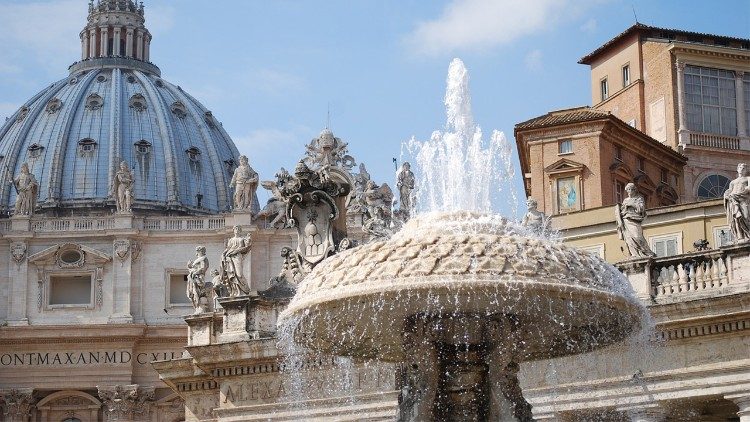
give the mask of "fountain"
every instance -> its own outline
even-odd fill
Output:
[[[431,140],[416,147],[419,178],[418,213],[392,236],[341,252],[323,261],[302,281],[288,307],[279,316],[281,336],[289,336],[295,344],[326,354],[400,363],[399,421],[448,421],[531,420],[531,408],[522,395],[517,376],[520,362],[587,352],[621,341],[642,326],[645,312],[633,294],[627,279],[616,269],[595,256],[539,236],[512,221],[489,212],[492,199],[491,186],[498,173],[508,174],[511,168],[499,166],[510,150],[501,133],[494,132],[488,147],[483,146],[481,134],[471,119],[466,70],[460,60],[454,60],[450,67],[447,93],[448,125],[445,133],[435,132]]]

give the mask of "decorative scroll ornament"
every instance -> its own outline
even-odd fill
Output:
[[[25,243],[17,243],[11,243],[10,248],[11,255],[13,259],[16,263],[20,265],[26,257],[27,247]]]
[[[64,244],[59,246],[55,254],[55,261],[60,268],[81,268],[85,263],[85,254],[80,245],[76,244]]]
[[[26,421],[30,416],[35,400],[33,389],[11,389],[0,394],[4,402],[4,412],[5,420],[14,421]]]
[[[116,240],[113,245],[114,252],[122,264],[127,257],[130,252],[131,246],[130,242],[127,240]]]

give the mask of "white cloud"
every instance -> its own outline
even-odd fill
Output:
[[[584,32],[591,34],[595,32],[596,32],[598,25],[597,20],[594,18],[590,18],[579,28]]]
[[[519,38],[552,27],[562,16],[569,17],[585,9],[593,0],[452,0],[445,8],[441,16],[435,20],[419,23],[415,29],[406,39],[407,44],[416,52],[427,55],[440,55],[453,53],[459,50],[481,50],[512,42]]]
[[[530,70],[535,71],[542,71],[542,53],[539,49],[535,49],[526,54],[524,61],[525,66]]]

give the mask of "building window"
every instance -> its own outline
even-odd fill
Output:
[[[733,136],[737,136],[737,123],[735,77],[733,72],[723,70],[687,65],[685,69],[685,98],[687,126],[689,130],[707,133],[713,133]]]
[[[91,155],[94,151],[97,144],[93,139],[89,138],[84,138],[78,142],[78,147],[79,155],[83,156],[87,156]]]
[[[718,227],[714,227],[713,231],[714,233],[714,243],[716,248],[727,246],[733,244],[734,239],[731,231],[729,226],[720,226]]]
[[[630,83],[630,74],[629,65],[626,65],[622,67],[622,71],[623,87],[627,87]]]
[[[186,152],[188,156],[191,161],[198,161],[200,156],[200,150],[196,147],[191,147],[186,150]]]
[[[49,279],[49,299],[48,303],[50,307],[77,306],[92,306],[92,278],[90,274],[84,274],[80,275],[52,275]]]
[[[615,159],[619,161],[623,161],[623,156],[622,147],[618,146],[615,146]]]
[[[568,139],[564,140],[559,141],[558,147],[559,151],[559,154],[569,154],[573,152],[572,149],[572,140]]]
[[[576,211],[580,208],[578,206],[579,200],[579,193],[576,184],[576,177],[565,177],[556,179],[557,197],[558,212],[567,212]]]
[[[134,144],[136,148],[136,151],[138,154],[145,155],[149,153],[151,149],[151,143],[145,140],[140,140]]]
[[[623,183],[619,181],[615,181],[614,190],[615,198],[615,202],[619,204],[621,204],[623,200],[624,194],[624,185]]]
[[[663,184],[668,184],[669,176],[669,174],[667,170],[665,169],[661,169],[660,174],[660,182],[665,183]]]
[[[186,293],[187,287],[187,274],[170,273],[169,276],[169,290],[168,295],[169,301],[169,305],[185,305],[191,303]]]
[[[608,97],[608,86],[607,79],[605,78],[600,81],[601,97],[601,101],[605,101]]]
[[[682,234],[680,233],[651,237],[650,240],[651,248],[657,257],[664,257],[677,255],[682,253],[681,250],[681,240]]]
[[[637,156],[637,170],[641,172],[645,172],[645,163],[644,158],[639,156],[638,158]]]
[[[699,184],[697,191],[697,196],[699,200],[705,200],[722,198],[724,193],[729,187],[730,180],[722,175],[714,174],[706,177]]]

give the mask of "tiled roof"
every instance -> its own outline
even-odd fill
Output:
[[[599,111],[586,106],[582,107],[553,111],[548,113],[514,125],[516,130],[523,129],[539,128],[544,127],[572,123],[576,123],[601,119],[610,116],[608,112]]]
[[[593,59],[608,48],[624,38],[636,32],[649,32],[670,33],[676,35],[681,35],[689,37],[710,38],[717,40],[728,42],[738,42],[744,44],[750,44],[750,39],[695,32],[682,30],[656,27],[647,25],[640,23],[636,23],[579,60],[579,64],[590,64]]]

